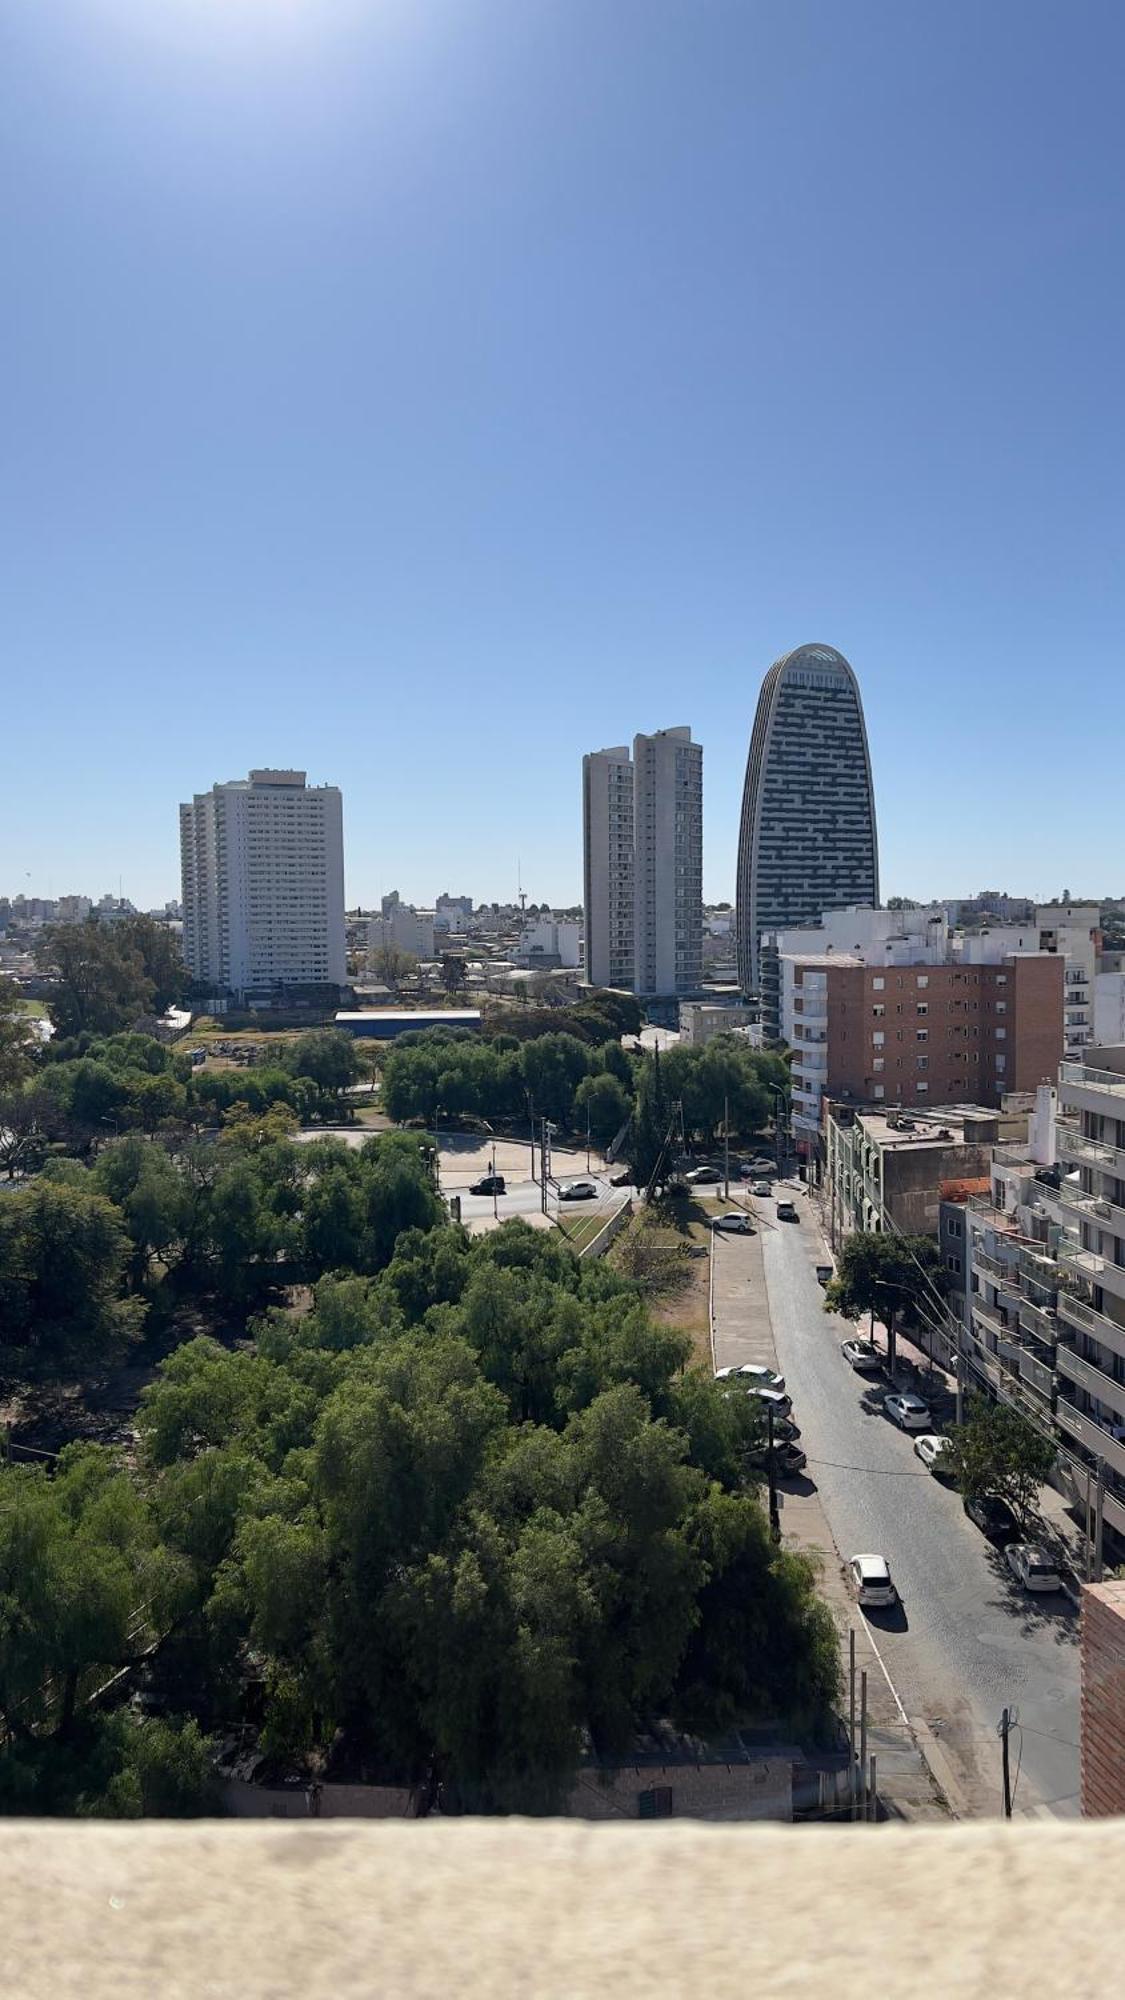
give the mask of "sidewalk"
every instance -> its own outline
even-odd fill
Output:
[[[862,1674],[866,1671],[868,1700],[868,1752],[876,1758],[878,1797],[889,1816],[911,1821],[946,1821],[950,1811],[885,1672],[869,1628],[853,1602],[820,1499],[811,1481],[782,1482],[778,1490],[784,1544],[813,1557],[819,1565],[819,1589],[833,1616],[839,1638],[843,1692],[842,1711],[846,1723],[848,1702],[849,1631],[855,1633],[857,1711]],[[736,1261],[721,1257],[713,1263],[713,1347],[716,1368],[750,1362],[778,1366],[770,1316],[760,1236],[739,1239],[741,1253]]]

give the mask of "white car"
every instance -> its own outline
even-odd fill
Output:
[[[951,1439],[943,1434],[924,1433],[915,1437],[913,1449],[926,1468],[932,1472],[940,1472],[942,1468],[942,1461],[951,1447]]]
[[[849,1563],[849,1574],[860,1608],[892,1608],[898,1602],[898,1595],[886,1558],[877,1554],[868,1553],[854,1556]]]
[[[735,1211],[715,1218],[712,1224],[714,1230],[730,1233],[755,1234],[753,1221],[745,1212]]]
[[[1015,1542],[1005,1548],[1005,1558],[1014,1575],[1028,1592],[1056,1592],[1063,1588],[1055,1560],[1045,1548],[1034,1544]]]
[[[789,1416],[792,1409],[792,1399],[787,1392],[743,1380],[737,1385],[742,1387],[761,1404],[765,1414],[772,1407],[776,1416]]]
[[[885,1357],[882,1351],[872,1341],[859,1338],[850,1338],[842,1341],[840,1350],[844,1358],[859,1372],[879,1372],[882,1368]]]
[[[932,1416],[928,1405],[918,1396],[908,1392],[894,1392],[883,1397],[883,1407],[888,1416],[902,1429],[912,1432],[930,1432],[932,1425]]]
[[[767,1181],[760,1179],[752,1181],[751,1190],[752,1195],[759,1198],[768,1198],[772,1193],[771,1184]]]
[[[716,1381],[738,1381],[748,1387],[758,1387],[775,1391],[784,1391],[786,1385],[784,1376],[768,1366],[757,1364],[741,1364],[723,1368],[717,1371],[715,1377]]]

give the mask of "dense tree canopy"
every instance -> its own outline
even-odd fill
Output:
[[[982,1397],[971,1399],[964,1423],[951,1428],[949,1448],[942,1468],[970,1498],[994,1494],[1004,1499],[1019,1513],[1029,1512],[1056,1459],[1056,1446],[1014,1408]]]
[[[896,1327],[911,1332],[932,1326],[948,1283],[935,1240],[927,1236],[906,1237],[886,1232],[855,1232],[844,1241],[835,1276],[826,1289],[825,1308],[855,1320],[867,1312],[887,1323],[892,1353]]]
[[[36,944],[36,963],[56,981],[47,1005],[55,1028],[60,1037],[87,1032],[109,1035],[167,1007],[187,990],[187,973],[176,939],[166,927],[147,917],[138,915],[110,924],[91,916],[85,923],[50,927]]]

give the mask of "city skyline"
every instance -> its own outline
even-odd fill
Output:
[[[168,802],[253,765],[299,763],[349,797],[349,901],[431,894],[475,827],[490,847],[469,886],[478,898],[522,874],[535,899],[574,905],[582,895],[574,774],[589,743],[626,741],[643,715],[683,714],[708,750],[704,895],[733,898],[738,800],[757,684],[772,658],[819,631],[859,665],[878,786],[883,890],[926,897],[985,873],[1037,896],[1104,890],[1117,836],[1112,788],[1088,787],[1079,813],[1041,809],[1058,773],[1082,770],[1091,713],[1111,732],[1125,699],[1114,666],[1125,613],[1116,440],[1124,292],[1115,240],[1121,181],[1114,88],[1125,41],[1119,9],[1091,4],[1082,34],[1040,1],[883,19],[827,7],[694,9],[663,0],[521,12],[494,0],[247,10],[59,4],[11,11],[4,54],[11,90],[3,241],[14,309],[0,334],[12,407],[6,436],[0,641],[9,671],[3,855],[12,882],[58,893],[91,876],[155,905],[173,893],[178,869]],[[941,840],[921,805],[941,793]]]

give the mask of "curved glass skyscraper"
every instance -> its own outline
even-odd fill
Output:
[[[771,667],[762,685],[751,740],[743,797],[737,875],[737,921],[740,983],[747,993],[758,987],[759,940],[763,931],[816,921],[823,910],[853,904],[878,904],[878,861],[874,796],[864,716],[857,682],[849,663],[831,647],[811,644],[786,654]]]

